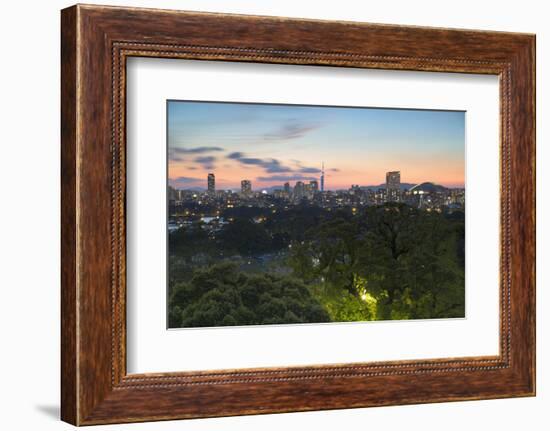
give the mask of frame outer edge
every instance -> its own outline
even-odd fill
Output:
[[[529,396],[536,396],[537,388],[536,382],[537,378],[536,345],[537,347],[536,330],[536,244],[537,239],[536,234],[536,191],[537,187],[536,172],[536,35],[532,35],[528,41],[527,55],[528,59],[527,63],[530,69],[530,73],[527,77],[527,84],[530,88],[530,92],[528,101],[531,111],[530,122],[527,126],[529,131],[529,144],[531,148],[531,156],[529,162],[530,176],[532,183],[532,191],[528,197],[532,206],[530,220],[532,224],[532,229],[531,233],[533,240],[531,247],[531,282],[529,288],[529,295],[531,311],[529,322],[530,328],[531,346],[529,350],[530,356],[530,369],[529,375],[530,379],[529,392]]]
[[[249,405],[241,399],[241,408],[231,402],[203,414],[197,412],[200,402],[222,400],[238,395],[243,389],[240,384],[226,385],[210,390],[209,385],[183,389],[162,388],[146,389],[121,387],[117,378],[106,377],[107,358],[113,366],[112,352],[106,353],[107,329],[112,329],[104,315],[112,304],[106,295],[104,270],[101,280],[87,271],[92,267],[87,258],[96,256],[96,245],[104,246],[104,238],[95,242],[91,234],[104,228],[89,227],[90,217],[96,214],[96,209],[88,203],[94,181],[105,187],[105,182],[93,173],[90,163],[95,162],[105,169],[105,131],[95,132],[89,122],[97,121],[94,115],[106,121],[107,104],[103,94],[105,87],[97,86],[85,77],[96,71],[99,82],[107,78],[107,65],[90,61],[95,50],[106,59],[106,50],[117,37],[131,31],[129,27],[120,25],[130,17],[120,11],[127,11],[132,18],[155,10],[120,8],[110,9],[104,21],[102,7],[77,5],[62,11],[62,84],[61,105],[62,228],[62,323],[61,327],[62,345],[62,402],[61,415],[63,420],[74,425],[84,425],[184,418],[332,409],[394,404],[404,404],[534,395],[534,267],[534,190],[534,80],[534,37],[521,40],[525,35],[502,35],[504,45],[501,54],[516,60],[515,66],[525,73],[520,78],[530,81],[518,86],[526,113],[533,116],[520,121],[520,129],[527,132],[520,141],[525,145],[524,153],[516,162],[530,172],[519,182],[527,187],[516,202],[531,212],[519,238],[527,241],[519,249],[527,254],[517,271],[528,278],[521,284],[521,293],[514,298],[526,307],[522,314],[525,319],[513,338],[519,341],[521,334],[527,335],[519,344],[527,350],[515,356],[514,374],[498,373],[494,377],[507,377],[506,383],[511,385],[508,391],[481,378],[472,391],[428,399],[418,396],[394,400],[346,403],[332,399],[334,388],[324,386],[327,381],[311,382],[308,387],[317,390],[317,397],[308,404],[295,408],[283,403],[288,399],[288,392],[278,393],[280,404],[269,407]],[[171,408],[169,415],[147,414],[147,397],[158,397]],[[290,385],[263,384],[256,386],[250,381],[244,389],[270,391],[295,389]],[[97,267],[105,267],[106,258],[91,259]],[[262,17],[267,20],[280,20],[298,24],[302,20]],[[421,55],[411,70],[425,68]],[[230,23],[246,19],[238,15],[230,18]],[[519,142],[516,128],[512,127],[515,143]],[[94,315],[98,312],[102,315],[99,325]],[[202,43],[202,39],[192,34],[190,38]],[[142,27],[155,24],[141,20]],[[393,69],[400,62],[392,62],[388,68]],[[164,29],[161,35],[166,33],[171,37],[171,30]],[[104,207],[97,210],[102,215],[106,213]],[[189,14],[189,20],[196,18],[194,14]],[[91,293],[90,282],[96,289]],[[172,11],[183,16],[187,13]],[[420,46],[424,51],[430,47]],[[174,38],[183,38],[177,33]]]
[[[528,177],[531,184],[531,189],[527,199],[531,214],[530,220],[530,230],[527,237],[531,239],[529,246],[529,270],[530,281],[529,286],[526,290],[529,297],[529,312],[528,319],[530,343],[528,350],[529,357],[528,386],[528,395],[536,397],[537,389],[537,348],[536,317],[537,309],[536,305],[537,265],[537,219],[537,183],[536,168],[537,162],[536,103],[536,73],[537,67],[536,42],[536,35],[531,35],[528,39],[525,52],[527,72],[525,79],[528,90],[526,104],[529,108],[529,115],[526,116],[528,136],[529,157],[528,164],[529,173]]]
[[[60,412],[61,420],[74,425],[79,424],[78,355],[78,334],[77,317],[78,311],[77,278],[77,211],[78,200],[77,171],[77,151],[78,57],[78,5],[61,10],[61,175],[61,333],[61,407]]]
[[[534,226],[533,263],[533,285],[532,289],[533,315],[531,320],[533,345],[532,358],[532,395],[536,397],[537,389],[537,377],[536,348],[537,344],[536,339],[536,284],[537,280],[536,275],[536,268],[537,264],[536,257],[536,243],[537,239],[536,232],[536,181],[536,157],[537,149],[536,142],[537,138],[536,129],[536,35],[533,35],[530,46],[530,54],[532,61],[532,73],[531,77],[533,85],[531,101],[532,107],[532,137],[533,153],[531,163],[532,175],[534,183],[534,189],[532,194],[533,210],[533,217],[532,221]]]
[[[512,340],[514,344],[511,354],[511,359],[520,396],[536,396],[536,180],[535,96],[536,92],[535,75],[536,71],[535,36],[530,34],[524,40],[522,45],[517,48],[511,60],[511,126],[511,185],[513,192],[511,198],[511,224],[513,228],[511,252],[512,313],[513,317]]]

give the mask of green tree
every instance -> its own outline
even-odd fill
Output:
[[[177,283],[173,288],[169,300],[169,327],[195,327],[297,323],[327,322],[331,319],[319,302],[312,295],[304,283],[295,279],[267,274],[251,275],[239,272],[233,264],[219,264],[206,269],[197,270],[189,282]]]
[[[219,243],[222,248],[229,250],[234,250],[243,255],[251,255],[259,253],[264,253],[268,251],[272,248],[272,241],[271,237],[264,227],[260,224],[255,223],[247,219],[237,219],[224,227],[219,236]]]
[[[422,211],[405,205],[391,204],[380,207],[369,209],[362,221],[366,234],[357,261],[360,274],[367,278],[369,291],[377,297],[378,318],[385,319],[448,317],[464,316],[464,273],[456,257],[456,232],[452,224],[439,213]]]
[[[355,217],[343,214],[324,222],[307,232],[305,241],[293,245],[290,261],[295,274],[307,281],[315,280],[323,285],[325,291],[318,293],[327,308],[333,309],[335,303],[342,303],[348,295],[358,300],[373,299],[376,305],[374,314],[372,305],[367,307],[359,301],[357,308],[367,310],[364,314],[364,319],[398,319],[444,317],[458,317],[464,315],[464,269],[460,257],[460,241],[463,236],[463,229],[439,213],[422,211],[403,204],[387,204],[376,207],[369,207]]]

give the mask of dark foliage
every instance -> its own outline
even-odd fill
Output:
[[[358,297],[366,293],[377,299],[377,319],[402,319],[464,316],[464,283],[463,250],[463,224],[446,218],[439,213],[422,211],[402,204],[387,204],[379,207],[369,207],[355,217],[340,215],[307,232],[308,242],[296,244],[293,248],[292,264],[296,274],[305,280],[314,280],[322,277],[326,282],[327,289],[342,290]]]
[[[463,317],[464,313],[464,213],[443,214],[421,210],[402,204],[386,204],[364,208],[358,212],[348,208],[332,211],[317,206],[297,205],[283,211],[261,210],[262,223],[257,223],[245,216],[259,213],[246,210],[234,212],[244,217],[234,219],[213,235],[198,227],[178,230],[170,235],[170,327],[243,325],[252,324],[316,322],[331,320],[342,321]],[[258,262],[274,262],[268,253],[276,253],[279,271]],[[228,261],[236,262],[237,266],[222,263]],[[293,277],[279,275],[291,272]],[[286,265],[286,270],[280,270],[280,265]]]
[[[234,250],[243,255],[253,255],[267,252],[273,248],[272,239],[264,227],[247,219],[236,219],[235,221],[224,227],[219,236],[219,245],[225,250]]]
[[[169,301],[169,327],[194,327],[296,323],[313,322],[326,322],[330,320],[328,315],[302,282],[295,279],[267,274],[251,275],[239,272],[235,266],[230,264],[217,264],[208,269],[197,270],[190,281],[176,284],[172,290]]]

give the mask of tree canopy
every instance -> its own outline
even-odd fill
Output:
[[[361,208],[358,212],[346,207],[335,211],[315,206],[299,205],[284,211],[273,211],[262,208],[262,223],[256,223],[248,216],[259,212],[235,209],[235,218],[213,234],[202,227],[182,228],[170,235],[170,289],[169,318],[171,327],[215,326],[336,321],[356,321],[463,317],[465,304],[464,285],[464,213],[445,214],[421,210],[397,202]]]
[[[431,213],[400,204],[388,204],[383,206],[367,208],[361,215],[352,218],[341,217],[330,220],[307,232],[308,241],[293,244],[291,263],[296,274],[305,280],[323,279],[328,289],[345,291],[357,297],[368,296],[376,299],[376,319],[397,319],[443,317],[456,317],[464,315],[464,268],[459,256],[462,251],[457,239],[463,232],[463,224],[456,226],[439,213]]]
[[[305,284],[296,279],[269,274],[251,275],[239,271],[235,265],[224,263],[206,269],[198,270],[190,281],[176,284],[172,290],[169,300],[169,327],[193,327],[274,324],[314,322],[326,322],[331,320],[322,306],[312,295]]]

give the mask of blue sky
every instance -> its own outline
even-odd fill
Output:
[[[251,179],[254,189],[319,177],[320,164],[325,163],[327,189],[348,188],[351,184],[370,185],[385,182],[385,171],[400,170],[402,182],[418,183],[428,181],[452,187],[462,187],[464,183],[465,112],[392,109],[359,108],[205,102],[168,101],[169,183],[179,188],[203,186],[208,172],[214,172],[220,188],[238,188],[241,179]]]

